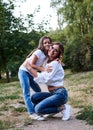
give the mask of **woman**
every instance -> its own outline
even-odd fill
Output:
[[[68,95],[67,91],[64,86],[63,88],[64,71],[62,65],[56,59],[61,57],[62,55],[63,57],[64,49],[61,43],[57,42],[55,42],[51,47],[48,52],[48,58],[46,63],[46,67],[49,66],[53,67],[52,68],[52,71],[49,72],[45,71],[40,73],[35,71],[32,67],[30,70],[32,74],[33,74],[35,78],[33,79],[38,83],[45,83],[48,87],[49,92],[39,92],[32,95],[31,100],[34,103],[35,107],[35,112],[38,114],[48,114],[61,112],[62,114],[62,120],[68,120],[70,117],[70,105],[66,105],[66,103],[68,100]],[[36,120],[41,120],[41,118],[39,118]],[[43,117],[42,120],[44,119]]]

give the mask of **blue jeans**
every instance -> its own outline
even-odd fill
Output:
[[[35,106],[35,112],[39,114],[45,114],[56,113],[60,112],[59,107],[64,104],[68,101],[68,94],[66,89],[64,88],[60,88],[58,89],[57,89],[51,92],[39,92],[32,95],[31,100],[34,104]]]
[[[34,105],[31,101],[30,88],[30,87],[36,92],[41,92],[41,90],[39,86],[34,80],[32,75],[27,72],[23,70],[19,69],[18,73],[18,77],[20,82],[21,87],[23,91],[23,96],[26,107],[29,114],[31,114],[35,112],[34,109]]]

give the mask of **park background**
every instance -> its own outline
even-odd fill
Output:
[[[74,106],[75,107],[83,108],[83,109],[78,117],[79,119],[83,119],[87,121],[88,123],[93,124],[93,100],[92,102],[93,95],[93,64],[93,1],[91,0],[51,0],[50,4],[50,8],[54,9],[55,13],[57,17],[57,26],[55,29],[51,27],[50,23],[50,19],[54,18],[50,15],[47,20],[47,18],[45,18],[41,21],[36,23],[34,20],[34,17],[39,14],[40,10],[40,6],[38,6],[34,9],[33,13],[28,13],[25,17],[20,11],[19,14],[20,14],[17,18],[14,14],[17,2],[16,0],[12,1],[13,0],[0,0],[0,100],[1,104],[0,109],[1,113],[0,115],[2,115],[2,111],[5,106],[7,107],[6,103],[3,101],[15,99],[20,97],[20,95],[14,96],[13,97],[14,93],[4,93],[7,89],[11,90],[11,87],[19,87],[16,89],[20,89],[20,87],[19,82],[17,77],[18,69],[21,64],[25,59],[28,54],[35,48],[38,46],[39,38],[45,35],[46,35],[51,37],[53,41],[59,41],[63,43],[65,50],[64,56],[62,60],[65,64],[64,68],[66,73],[65,78],[65,83],[68,88],[70,95],[70,104]],[[1,120],[0,119],[0,123],[2,127],[5,126],[5,121]],[[6,112],[10,109],[9,105],[5,110]],[[27,0],[21,0],[20,2],[24,3]],[[15,83],[14,85],[11,83]],[[18,94],[18,92],[15,93],[16,94]],[[25,109],[20,108],[23,110]]]

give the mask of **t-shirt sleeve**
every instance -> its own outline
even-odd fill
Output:
[[[39,50],[37,50],[32,54],[35,55],[39,58],[42,54],[42,51],[38,49]]]

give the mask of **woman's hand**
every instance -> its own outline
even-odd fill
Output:
[[[44,71],[51,72],[52,71],[52,67],[50,66],[46,66],[48,67],[44,68]]]

